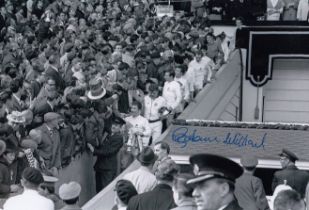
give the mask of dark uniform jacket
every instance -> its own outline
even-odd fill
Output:
[[[148,192],[137,195],[131,198],[128,204],[127,210],[169,210],[172,208],[176,207],[175,202],[174,204],[173,194],[172,190],[170,186],[165,184],[158,184],[153,190]]]
[[[247,210],[269,210],[268,202],[266,196],[264,188],[262,182],[259,178],[252,175],[248,173],[245,173],[237,179],[236,180],[235,187],[235,191],[234,193],[238,201],[239,205]]]
[[[309,176],[308,172],[300,170],[294,165],[291,165],[282,170],[275,172],[272,184],[272,190],[274,191],[277,185],[284,184],[284,180],[288,181],[287,182],[287,185],[291,186],[293,189],[300,193],[303,198],[305,194],[306,185],[308,184]]]
[[[102,142],[98,147],[94,148],[94,155],[97,155],[97,160],[94,167],[96,171],[113,170],[117,170],[117,155],[119,151],[123,145],[123,137],[120,133],[116,133],[111,135],[107,137],[107,139]]]

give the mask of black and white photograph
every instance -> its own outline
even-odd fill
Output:
[[[0,0],[0,210],[309,210],[309,0]]]

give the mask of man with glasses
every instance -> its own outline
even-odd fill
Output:
[[[295,166],[295,162],[300,159],[295,155],[295,154],[287,149],[282,149],[282,152],[279,154],[280,158],[280,163],[283,169],[279,171],[275,172],[272,184],[272,190],[274,191],[276,187],[277,186],[284,183],[285,179],[287,183],[287,184],[300,193],[302,198],[304,197],[305,193],[306,186],[309,180],[309,174],[305,171],[300,170]]]

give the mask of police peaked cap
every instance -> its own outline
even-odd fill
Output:
[[[228,180],[232,182],[236,182],[235,181],[243,172],[243,170],[241,166],[235,162],[227,158],[218,155],[210,154],[195,154],[197,155],[192,155],[189,160],[191,165],[193,166],[194,170],[195,177],[187,181],[188,184],[193,184],[215,178],[220,178]]]

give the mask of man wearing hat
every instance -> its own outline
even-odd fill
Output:
[[[272,186],[272,190],[274,191],[277,185],[282,184],[283,184],[286,179],[287,184],[301,194],[302,198],[305,196],[305,191],[309,178],[309,174],[305,171],[300,170],[296,167],[295,163],[299,158],[294,153],[287,149],[283,148],[281,153],[279,154],[280,158],[280,163],[283,169],[279,171],[275,172],[273,179]]]
[[[60,197],[63,201],[65,205],[64,207],[59,210],[81,210],[81,209],[78,205],[79,197],[81,192],[81,188],[80,184],[74,181],[71,182],[62,184],[59,189],[59,195]]]
[[[95,147],[89,143],[87,143],[87,146],[93,154],[97,156],[97,160],[94,166],[96,173],[96,189],[98,193],[104,188],[116,177],[117,173],[117,155],[123,145],[123,137],[121,131],[122,125],[125,123],[124,120],[118,117],[115,117],[112,122],[111,131],[110,133],[104,133],[104,136],[99,140],[99,145]]]
[[[44,115],[44,124],[34,130],[39,130],[41,134],[41,142],[39,143],[37,151],[38,151],[39,156],[43,158],[47,170],[53,169],[51,170],[55,172],[55,169],[60,167],[61,163],[60,148],[60,143],[59,124],[61,117],[62,116],[57,113],[53,112],[49,112]]]
[[[156,159],[156,157],[153,150],[149,147],[146,147],[138,154],[137,159],[141,165],[138,169],[129,173],[124,176],[124,179],[131,181],[132,183],[135,187],[139,194],[150,191],[151,190],[156,186],[156,178],[152,172],[152,168],[154,163]]]
[[[270,210],[268,203],[263,185],[261,179],[253,175],[255,171],[258,161],[256,157],[252,155],[244,155],[241,159],[241,165],[243,166],[244,172],[240,177],[236,179],[235,188],[235,195],[238,201],[240,206],[244,209],[251,210]]]
[[[28,167],[23,171],[22,176],[21,183],[24,189],[24,191],[22,194],[9,198],[4,205],[3,209],[6,210],[54,210],[54,205],[52,201],[39,194],[38,189],[39,185],[44,181],[43,177],[40,171],[36,169]]]
[[[242,210],[234,196],[234,190],[235,180],[242,174],[243,170],[238,164],[231,160],[221,156],[210,154],[198,154],[191,156],[189,160],[194,169],[195,177],[187,181],[187,184],[192,184],[194,187],[193,196],[197,205],[197,210]]]

